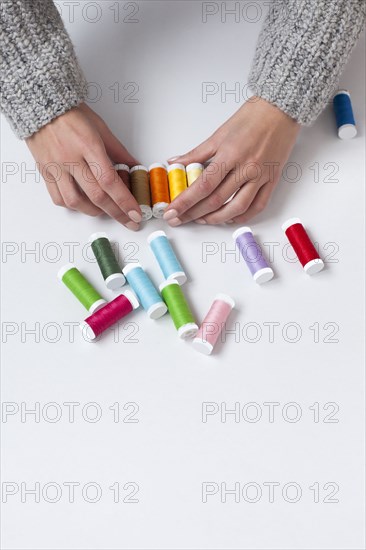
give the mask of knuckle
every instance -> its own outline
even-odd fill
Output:
[[[192,200],[183,196],[183,192],[181,196],[179,196],[179,207],[177,204],[177,207],[178,211],[185,211],[190,209],[193,205],[194,204]]]
[[[107,171],[102,172],[101,177],[100,175],[99,182],[103,189],[109,189],[113,187],[115,184],[117,180],[117,174],[115,170],[110,169]]]
[[[203,176],[197,186],[198,189],[197,190],[199,194],[203,196],[207,196],[212,190],[212,184],[208,178]]]
[[[104,191],[100,188],[95,188],[90,194],[90,199],[93,203],[94,204],[99,206],[104,204],[105,203],[106,195]]]
[[[92,217],[98,217],[103,213],[99,210],[94,210],[92,211],[88,214]]]
[[[62,198],[60,197],[52,197],[51,196],[53,204],[60,207],[65,207],[65,204]]]
[[[65,203],[67,207],[73,209],[77,209],[80,205],[81,200],[80,199],[77,194],[70,194],[65,197]]]
[[[263,211],[266,207],[267,205],[267,201],[263,199],[259,199],[261,200],[256,201],[254,205],[253,206],[254,211],[258,213]]]
[[[208,205],[211,210],[216,210],[222,206],[224,202],[224,201],[220,194],[219,193],[215,193],[211,195],[208,200]]]

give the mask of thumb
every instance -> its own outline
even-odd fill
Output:
[[[210,159],[216,152],[216,148],[211,137],[190,151],[182,155],[176,156],[168,159],[168,164],[175,163],[180,163],[186,165],[195,162],[203,163]]]

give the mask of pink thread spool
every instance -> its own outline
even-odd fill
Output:
[[[232,310],[235,306],[235,302],[229,295],[219,293],[214,299],[213,303],[192,343],[196,350],[206,355],[210,355],[212,353],[213,349]]]

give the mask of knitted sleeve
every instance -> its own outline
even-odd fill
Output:
[[[1,36],[0,51],[1,55],[0,70],[1,89],[0,102],[1,111],[5,114],[18,137],[26,138],[55,118],[83,101],[86,89],[84,77],[77,61],[72,44],[55,5],[52,0],[2,0],[0,4],[0,28]]]
[[[250,86],[252,92],[278,107],[301,124],[308,125],[314,121],[325,107],[336,87],[341,73],[364,25],[366,9],[366,0],[273,0],[259,38],[249,78]]]

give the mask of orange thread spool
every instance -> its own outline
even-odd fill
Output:
[[[162,218],[165,210],[170,202],[168,175],[167,170],[165,165],[160,163],[154,163],[149,167],[150,181],[150,187],[153,209],[152,211],[155,218]]]

